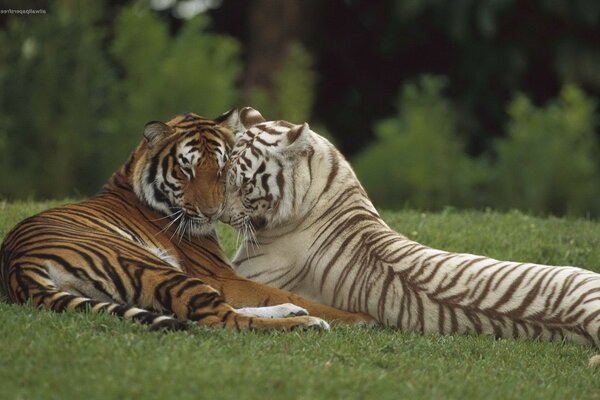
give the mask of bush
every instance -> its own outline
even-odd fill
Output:
[[[399,112],[396,117],[382,121],[375,128],[378,141],[353,160],[353,164],[359,178],[376,204],[383,207],[396,208],[405,204],[423,209],[435,209],[449,205],[460,206],[474,206],[479,200],[478,189],[487,175],[487,170],[482,162],[472,160],[465,154],[463,144],[457,133],[456,111],[441,94],[447,82],[444,78],[432,76],[424,76],[418,82],[405,85],[400,94],[398,104]]]
[[[596,126],[595,103],[576,87],[568,85],[563,88],[558,101],[553,101],[544,108],[537,108],[523,95],[517,95],[508,107],[511,120],[508,126],[508,137],[497,144],[498,161],[492,186],[496,206],[503,208],[518,208],[531,211],[556,214],[600,215],[600,169],[598,163],[600,155],[593,131]]]
[[[313,61],[309,52],[300,43],[291,43],[287,49],[285,58],[274,74],[271,90],[259,87],[252,90],[250,103],[268,119],[281,119],[296,123],[309,122],[311,111],[313,106],[316,81],[316,74],[313,70]]]
[[[0,32],[0,117],[0,197],[17,198],[29,197],[48,198],[91,194],[97,191],[110,174],[122,163],[140,140],[143,125],[150,120],[165,120],[178,113],[192,111],[210,117],[220,115],[236,103],[238,95],[235,85],[241,70],[239,43],[230,37],[206,33],[207,19],[203,15],[185,22],[177,35],[170,35],[165,23],[141,3],[120,10],[115,22],[107,26],[100,22],[115,17],[107,15],[107,2],[67,1],[55,1],[45,17],[33,18],[14,17],[8,20],[7,28]]]
[[[115,98],[109,142],[127,142],[125,149],[131,149],[140,141],[142,125],[151,120],[165,120],[179,113],[191,111],[207,117],[216,117],[234,106],[238,99],[238,92],[235,86],[241,72],[241,63],[239,59],[240,47],[234,39],[205,32],[208,22],[204,15],[200,15],[186,22],[176,36],[170,36],[164,23],[152,12],[129,8],[120,13],[115,26],[115,37],[110,47],[110,51],[123,75],[115,90]],[[118,155],[114,161],[123,160],[126,154]]]
[[[0,32],[0,72],[2,88],[0,92],[0,125],[3,147],[0,174],[0,196],[23,197],[34,195],[46,197],[73,195],[75,186],[84,190],[90,189],[85,171],[95,145],[95,141],[101,134],[99,127],[106,116],[108,104],[104,101],[115,82],[115,76],[101,50],[101,44],[106,38],[106,32],[94,28],[97,21],[102,18],[102,9],[97,2],[88,4],[60,2],[41,18],[9,18],[7,30]]]

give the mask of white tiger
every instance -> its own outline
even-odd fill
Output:
[[[349,311],[368,313],[384,325],[426,333],[483,333],[503,337],[540,338],[550,340],[564,338],[574,342],[600,345],[600,274],[574,267],[561,267],[503,261],[475,255],[452,253],[429,248],[392,231],[380,217],[356,177],[350,165],[331,143],[311,130],[307,124],[294,125],[284,121],[265,121],[256,110],[245,108],[239,114],[236,143],[231,155],[227,191],[227,203],[223,220],[247,236],[233,261],[238,273],[250,279],[292,291],[322,303]]]

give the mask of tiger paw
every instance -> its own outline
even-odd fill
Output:
[[[274,306],[275,309],[276,307],[281,314],[281,317],[288,318],[286,317],[301,316],[306,316],[310,313],[305,309],[294,304],[290,303],[285,303],[280,305]]]
[[[351,323],[358,325],[366,327],[376,327],[381,326],[381,323],[374,318],[368,314],[364,313],[357,313],[356,312],[354,321]]]
[[[305,324],[305,329],[330,331],[329,330],[331,329],[329,323],[324,320],[321,319],[316,317],[304,317],[308,320],[306,326]]]
[[[308,311],[303,308],[290,303],[280,304],[280,305],[264,307],[259,307],[251,308],[253,307],[242,308],[235,310],[239,313],[249,316],[267,318],[285,318],[299,316],[304,316],[308,315]]]
[[[191,327],[187,321],[178,320],[173,318],[167,317],[160,317],[160,320],[155,322],[149,327],[149,331],[180,331],[189,329]]]

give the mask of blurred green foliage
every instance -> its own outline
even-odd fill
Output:
[[[120,13],[115,25],[115,36],[110,48],[111,54],[124,74],[116,91],[117,114],[112,117],[115,125],[111,127],[115,136],[127,132],[139,132],[140,122],[155,119],[166,119],[177,113],[192,111],[210,117],[219,115],[231,108],[237,102],[238,94],[235,85],[241,71],[241,64],[239,58],[239,45],[233,38],[206,33],[207,17],[200,16],[186,22],[176,36],[171,36],[167,31],[167,27],[151,12],[140,13],[136,8],[129,8]],[[137,135],[134,141],[127,146],[132,148],[138,140]]]
[[[508,126],[508,137],[499,142],[497,148],[498,159],[493,178],[494,201],[497,206],[505,208],[510,207],[555,214],[563,214],[568,213],[582,215],[589,214],[600,215],[600,152],[594,133],[597,122],[595,111],[596,103],[575,86],[568,85],[563,88],[559,99],[541,108],[535,107],[525,95],[517,95],[508,108],[510,119]]]
[[[236,83],[241,71],[239,44],[232,38],[206,32],[207,18],[202,15],[186,22],[177,35],[169,34],[166,24],[153,12],[137,3],[121,10],[112,25],[101,24],[106,6],[103,2],[57,1],[43,18],[13,18],[6,30],[0,32],[0,144],[3,156],[0,160],[0,195],[11,198],[28,197],[49,198],[97,191],[108,177],[126,158],[140,140],[143,125],[150,120],[166,120],[178,113],[192,111],[211,117],[217,116],[235,105],[238,98]]]
[[[450,204],[458,206],[476,206],[474,195],[478,182],[482,177],[482,165],[466,156],[462,141],[457,133],[456,112],[451,103],[443,97],[442,92],[447,83],[444,78],[433,76],[424,76],[418,82],[406,84],[400,94],[398,102],[398,116],[382,121],[375,129],[378,141],[355,159],[353,164],[359,178],[370,195],[378,205],[389,208],[404,203],[412,207],[431,209],[439,208]]]
[[[443,94],[445,80],[441,77],[423,76],[417,84],[411,83],[404,86],[398,103],[399,113],[395,118],[382,121],[375,129],[379,140],[355,158],[353,164],[367,191],[378,205],[391,208],[404,204],[423,209],[438,209],[445,206],[517,208],[536,213],[600,216],[600,147],[594,134],[597,123],[596,103],[575,86],[565,85],[559,99],[552,101],[545,107],[537,107],[523,94],[518,94],[508,106],[507,137],[497,142],[495,159],[490,161],[489,157],[470,157],[465,151],[459,135],[456,120],[456,110]]]
[[[115,73],[107,66],[107,60],[101,50],[101,43],[106,37],[106,32],[100,29],[94,29],[94,25],[101,15],[102,9],[97,2],[81,7],[58,7],[45,17],[25,19],[11,19],[7,30],[0,33],[0,81],[2,89],[0,93],[0,110],[4,149],[0,163],[1,194],[16,197],[32,195],[51,196],[72,193],[74,186],[84,191],[89,189],[87,173],[103,163],[104,159],[94,160],[95,142],[102,134],[102,122],[109,112],[109,102],[104,101],[116,81]]]
[[[289,45],[282,64],[273,77],[273,87],[271,91],[261,88],[257,88],[252,92],[251,104],[266,117],[272,119],[280,119],[297,122],[309,120],[314,101],[316,81],[316,75],[312,68],[313,61],[311,56],[301,44],[294,42]]]
[[[600,32],[600,3],[590,0],[534,0],[530,2],[494,0],[447,2],[439,0],[383,0],[379,2],[357,0],[329,3],[314,22],[314,39],[288,42],[267,87],[244,94],[268,118],[311,123],[315,130],[328,136],[351,157],[357,173],[376,205],[394,209],[407,205],[421,209],[439,209],[447,206],[513,208],[542,213],[600,216],[600,151],[597,100],[600,96],[600,53],[595,39]],[[238,25],[237,11],[245,22],[252,1],[242,3],[224,2],[221,19],[205,13],[188,20],[176,20],[166,12],[151,11],[147,0],[113,1],[53,0],[43,16],[2,16],[0,23],[0,198],[56,198],[94,194],[141,139],[141,128],[148,120],[166,120],[178,113],[192,111],[212,118],[241,103],[246,44],[252,41],[252,32],[239,29],[237,39],[219,32],[219,21]],[[13,8],[21,7],[19,0],[9,0]]]

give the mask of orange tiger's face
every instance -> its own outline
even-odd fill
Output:
[[[176,117],[166,123],[154,121],[147,124],[144,131],[145,141],[139,146],[140,155],[134,169],[133,179],[135,192],[141,200],[155,210],[168,216],[187,233],[201,235],[210,232],[223,211],[225,190],[224,170],[233,142],[233,135],[229,129],[225,127],[226,115],[215,121],[209,120],[192,113],[188,113]]]

